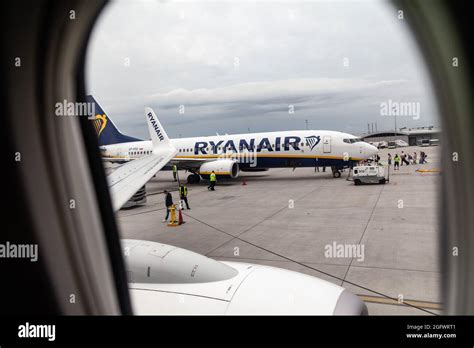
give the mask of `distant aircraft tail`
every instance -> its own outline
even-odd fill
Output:
[[[148,125],[150,135],[153,145],[154,149],[158,149],[163,148],[167,149],[171,147],[170,141],[168,136],[153,110],[149,107],[145,107],[145,114]]]
[[[86,95],[86,102],[95,104],[95,118],[92,122],[98,136],[99,146],[130,142],[141,141],[141,139],[136,138],[122,134],[115,125],[111,119],[107,115],[92,95]]]

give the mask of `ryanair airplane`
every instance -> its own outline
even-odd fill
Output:
[[[228,135],[222,135],[173,139],[169,139],[170,144],[178,151],[164,169],[170,169],[172,165],[176,165],[179,169],[185,169],[192,173],[188,178],[188,183],[198,183],[202,177],[207,179],[213,170],[218,177],[235,178],[239,175],[239,171],[263,171],[269,168],[298,167],[331,167],[334,178],[342,176],[340,170],[377,154],[378,149],[353,135],[335,131],[313,130],[303,130],[299,131],[285,131]],[[112,162],[127,162],[151,154],[153,150],[152,140],[142,140],[122,134],[92,96],[87,96],[87,101],[95,104],[96,115],[93,122],[99,138],[99,144],[103,159]],[[146,108],[146,115],[150,129],[156,133],[158,139],[167,138],[166,132],[162,127],[152,109]]]

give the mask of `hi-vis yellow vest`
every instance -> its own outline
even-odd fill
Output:
[[[216,181],[216,174],[215,173],[211,173],[210,176],[210,181]]]

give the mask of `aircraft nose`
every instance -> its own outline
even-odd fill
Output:
[[[367,157],[370,157],[375,155],[378,154],[378,148],[370,144],[366,143],[365,148],[365,153]]]

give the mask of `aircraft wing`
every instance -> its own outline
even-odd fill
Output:
[[[158,154],[151,154],[127,163],[121,166],[108,176],[109,185],[114,211],[118,210],[144,185],[161,169],[174,157],[177,152],[177,150],[170,148],[169,151],[164,151]]]
[[[147,120],[149,131],[153,145],[153,153],[127,163],[121,166],[108,176],[109,187],[112,198],[113,207],[115,211],[119,210],[132,196],[175,156],[178,152],[171,143],[165,131],[151,108],[145,108],[145,116]]]

